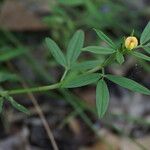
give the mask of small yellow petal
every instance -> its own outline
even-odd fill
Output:
[[[138,41],[136,37],[132,36],[128,37],[127,37],[125,41],[125,47],[130,50],[131,50],[138,46]]]

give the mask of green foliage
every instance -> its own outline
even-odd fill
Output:
[[[113,75],[106,75],[106,79],[107,78],[111,81],[119,85],[132,91],[148,95],[150,95],[150,90],[136,82],[132,80],[125,77]]]
[[[97,73],[93,73],[91,74],[87,74],[79,75],[71,78],[70,77],[68,82],[68,80],[64,81],[64,83],[62,85],[63,88],[72,88],[79,87],[87,85],[94,83],[100,79],[101,75]]]
[[[76,32],[71,39],[68,45],[67,52],[67,62],[69,67],[73,65],[77,59],[81,52],[82,46],[83,48],[84,38],[84,32],[80,30]]]
[[[143,31],[141,35],[140,42],[141,45],[147,44],[145,43],[148,42],[150,39],[150,22],[149,22]]]
[[[95,29],[96,32],[100,39],[106,42],[111,48],[115,49],[116,47],[112,40],[105,34],[101,31],[97,29]]]
[[[6,48],[2,48],[0,52],[0,62],[2,62],[10,60],[25,53],[26,51],[26,49],[22,47],[16,48],[15,49],[10,47],[4,47]]]
[[[84,0],[59,0],[57,1],[61,4],[72,6],[75,6],[83,4]]]
[[[93,46],[90,46],[83,48],[82,51],[86,51],[91,52],[96,54],[100,54],[104,55],[111,54],[115,52],[115,49],[114,49],[107,47]]]
[[[10,102],[13,107],[22,112],[29,115],[30,113],[28,109],[27,109],[22,105],[16,102],[12,97],[8,96],[5,98]]]
[[[94,0],[56,0],[55,3],[50,1],[50,12],[52,12],[43,18],[43,22],[48,26],[51,32],[51,37],[61,45],[66,45],[71,35],[77,30],[81,28],[87,31],[87,33],[93,28],[99,29],[104,31],[108,31],[108,30],[115,35],[121,35],[123,31],[123,33],[129,34],[132,29],[131,28],[133,25],[135,28],[139,26],[139,14],[141,18],[141,11],[136,11],[136,12],[125,5],[124,6],[124,1],[116,1],[115,3],[112,1],[104,0],[106,1]],[[97,39],[94,35],[94,38],[92,38],[92,41],[97,41]],[[126,16],[126,12],[130,12],[128,11],[132,12],[127,14]],[[130,27],[128,24],[130,21]],[[125,20],[128,18],[128,21]],[[113,21],[117,19],[117,21]]]
[[[22,112],[29,115],[30,113],[28,109],[27,109],[22,105],[16,102],[13,98],[14,97],[12,97],[7,94],[8,93],[4,91],[3,93],[1,90],[0,96],[1,94],[0,101],[0,114],[2,111],[3,107],[3,103],[6,101],[10,102],[13,107]]]
[[[57,62],[61,65],[65,67],[67,66],[66,60],[64,55],[58,46],[52,39],[48,38],[45,39],[46,43],[46,44],[49,50]]]
[[[150,47],[143,47],[143,48],[146,52],[150,54]]]
[[[116,59],[119,64],[122,64],[124,62],[124,58],[123,54],[119,51],[117,51],[116,55]]]
[[[109,102],[109,91],[107,85],[103,79],[102,79],[99,81],[98,82],[96,89],[96,104],[98,115],[101,119],[104,115],[107,109]]]
[[[0,71],[0,83],[6,81],[15,81],[19,80],[18,76],[14,74],[4,71]]]
[[[76,32],[71,39],[68,45],[66,58],[58,46],[54,41],[49,38],[46,38],[46,44],[48,47],[51,53],[55,59],[58,63],[66,68],[69,68],[74,64],[81,52],[81,48],[83,47],[84,37],[84,35],[83,31],[80,30]]]
[[[102,64],[102,62],[105,60],[101,59],[99,60],[92,60],[86,61],[79,63],[77,63],[72,66],[72,70],[81,71],[83,71],[81,72],[94,68],[92,67],[97,67]]]
[[[133,52],[132,55],[138,58],[143,59],[147,61],[150,61],[150,57],[139,52]]]
[[[0,114],[2,112],[3,108],[4,99],[1,97],[0,98]]]
[[[150,90],[147,88],[132,80],[125,77],[107,74],[105,74],[105,68],[110,65],[116,61],[121,65],[125,61],[124,57],[127,55],[133,55],[139,59],[144,59],[142,60],[150,61],[150,57],[146,55],[136,51],[139,47],[144,49],[150,45],[149,41],[150,39],[149,30],[150,32],[150,23],[148,23],[141,36],[141,44],[130,51],[125,48],[124,40],[121,41],[120,44],[116,44],[104,33],[98,29],[95,30],[100,39],[104,41],[110,47],[94,46],[88,46],[83,48],[84,42],[84,33],[81,29],[75,32],[70,41],[67,48],[66,53],[63,53],[61,49],[58,46],[52,39],[48,38],[45,40],[48,48],[50,52],[55,59],[57,63],[64,67],[64,73],[61,78],[59,82],[54,84],[45,86],[25,89],[12,90],[8,91],[0,91],[0,110],[1,112],[4,100],[9,101],[14,108],[27,114],[29,113],[27,109],[23,106],[17,103],[11,96],[13,94],[18,94],[30,92],[45,91],[51,90],[59,88],[75,88],[84,86],[96,83],[97,87],[96,88],[96,104],[98,115],[101,119],[103,117],[107,109],[109,101],[109,91],[107,86],[105,82],[105,78],[123,87],[133,91],[138,92],[142,94],[150,95]],[[85,52],[86,51],[97,54],[103,55],[107,55],[104,61],[100,56],[100,60],[84,61],[80,63],[78,62],[78,58],[81,52]],[[4,55],[5,54],[0,55],[0,61],[6,61],[13,58],[18,55],[23,54],[23,50],[18,49],[14,55],[10,52]],[[12,75],[6,74],[2,71],[0,82],[12,79]],[[86,1],[86,5],[91,13],[95,14],[95,6],[89,7],[90,1]],[[72,1],[72,5],[76,3],[78,1]]]

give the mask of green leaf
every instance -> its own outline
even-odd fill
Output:
[[[69,81],[64,81],[64,83],[62,85],[63,88],[72,88],[79,87],[94,83],[95,82],[99,80],[101,76],[101,75],[97,73],[93,73],[91,74],[87,74],[79,75],[69,79]]]
[[[146,26],[141,35],[140,42],[141,46],[142,45],[149,41],[150,39],[150,21]]]
[[[105,55],[114,53],[116,51],[114,49],[106,47],[94,46],[89,46],[84,48],[83,47],[82,51],[86,51],[91,52],[96,54],[100,54]]]
[[[150,73],[150,68],[149,63],[143,60],[138,60],[138,63],[142,66],[144,70]]]
[[[77,59],[81,52],[82,46],[83,48],[84,40],[84,32],[82,30],[78,30],[73,36],[70,41],[68,45],[67,52],[67,61],[69,66],[73,65]]]
[[[64,5],[75,6],[80,5],[84,3],[84,0],[58,0],[59,3]]]
[[[12,48],[7,47],[7,48],[2,49],[2,51],[0,53],[0,62],[2,62],[10,60],[23,54],[26,52],[26,49],[22,47],[14,48],[16,49]]]
[[[50,51],[53,56],[57,62],[58,63],[63,66],[66,67],[67,65],[66,64],[66,60],[64,55],[58,46],[52,39],[48,38],[46,38],[45,41],[49,51]]]
[[[141,53],[137,52],[134,51],[132,54],[134,56],[138,58],[143,59],[147,61],[150,61],[150,57]]]
[[[136,82],[132,80],[125,77],[118,76],[114,75],[109,75],[109,74],[105,76],[111,81],[123,87],[133,91],[136,92],[142,93],[143,94],[150,95],[150,90]]]
[[[108,107],[109,101],[109,91],[107,85],[103,79],[99,81],[96,88],[96,104],[98,115],[101,119],[104,115]]]
[[[93,15],[94,18],[99,18],[97,19],[101,18],[99,12],[99,11],[96,5],[90,0],[85,0],[85,6],[87,10],[88,14],[89,13],[91,17],[84,18],[86,19],[84,20],[89,20],[89,24],[88,22],[89,26],[91,23],[96,24],[97,24],[97,23],[93,21],[92,23],[91,19]],[[99,25],[98,24],[98,26],[99,26]]]
[[[150,54],[150,47],[143,47],[146,52]]]
[[[2,112],[3,108],[4,99],[1,97],[0,98],[0,114]]]
[[[57,25],[58,26],[64,23],[64,21],[62,17],[57,15],[53,15],[51,16],[47,16],[42,19],[44,23],[45,23],[49,26],[54,27],[56,27],[56,23]]]
[[[114,49],[115,47],[116,49],[116,47],[112,40],[106,35],[101,31],[97,29],[94,29],[101,40],[105,41],[110,47]]]
[[[83,71],[94,68],[94,67],[99,66],[103,63],[104,60],[102,59],[100,60],[92,60],[86,61],[79,63],[76,64],[72,66],[72,70]]]
[[[17,75],[13,74],[10,73],[5,71],[6,72],[0,72],[0,84],[2,82],[12,80],[10,81],[15,81],[19,80],[19,77]]]
[[[22,112],[29,115],[30,114],[29,110],[22,105],[16,102],[12,97],[8,96],[7,95],[7,100],[10,102],[13,107]]]
[[[61,85],[66,85],[67,84],[73,79],[77,77],[78,73],[78,71],[76,70],[72,70],[68,72],[64,80],[63,79],[63,84]]]
[[[116,59],[119,64],[122,64],[124,62],[124,58],[122,53],[118,51],[117,51],[116,55]]]

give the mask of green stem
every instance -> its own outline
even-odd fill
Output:
[[[36,87],[24,89],[20,89],[5,91],[0,92],[0,94],[1,96],[5,94],[6,93],[9,95],[21,94],[31,92],[38,92],[51,90],[59,88],[61,84],[61,80],[62,82],[67,74],[68,70],[69,69],[66,69],[61,79],[60,83],[58,83],[46,86]],[[92,69],[87,72],[88,73],[92,73],[102,69],[114,60],[115,56],[114,58],[114,54],[112,55],[106,59],[102,65]]]
[[[61,83],[58,83],[50,85],[46,86],[36,87],[31,88],[19,89],[14,90],[4,91],[0,92],[0,95],[2,95],[6,93],[9,95],[21,94],[31,92],[38,92],[51,90],[56,89],[60,87]]]
[[[88,71],[87,73],[93,73],[99,70],[100,70],[108,65],[112,62],[113,62],[115,58],[115,54],[113,54],[107,58],[103,63],[102,65],[101,63],[101,65],[94,68]]]
[[[68,72],[68,70],[67,68],[64,72],[64,73],[60,81],[63,81],[66,76]]]
[[[105,70],[106,69],[102,68],[102,74],[105,75]]]

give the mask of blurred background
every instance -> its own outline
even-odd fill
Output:
[[[105,45],[97,36],[93,30],[95,28],[102,30],[107,34],[118,44],[123,37],[130,35],[134,28],[136,37],[139,37],[143,29],[150,19],[150,0],[0,0],[0,88],[4,90],[29,87],[47,85],[58,81],[63,73],[63,69],[56,63],[45,45],[44,41],[45,37],[50,37],[57,42],[64,52],[70,38],[74,32],[78,29],[84,30],[86,37],[84,46],[98,44]],[[9,103],[5,103],[3,112],[0,116],[0,150],[53,150],[52,143],[57,145],[60,150],[150,150],[150,97],[136,93],[134,93],[108,82],[111,95],[109,109],[104,118],[99,120],[97,117],[95,106],[95,86],[88,86],[71,90],[57,90],[40,93],[31,93],[14,96],[15,100],[27,107],[30,111],[32,115],[28,116],[14,109]],[[136,60],[128,56],[125,63],[121,66],[114,64],[107,68],[106,72],[114,74],[126,76],[150,88],[150,66],[148,62]],[[95,58],[103,60],[104,57],[95,55],[83,54],[79,59],[79,61],[94,59]],[[53,133],[55,142],[50,140]]]

